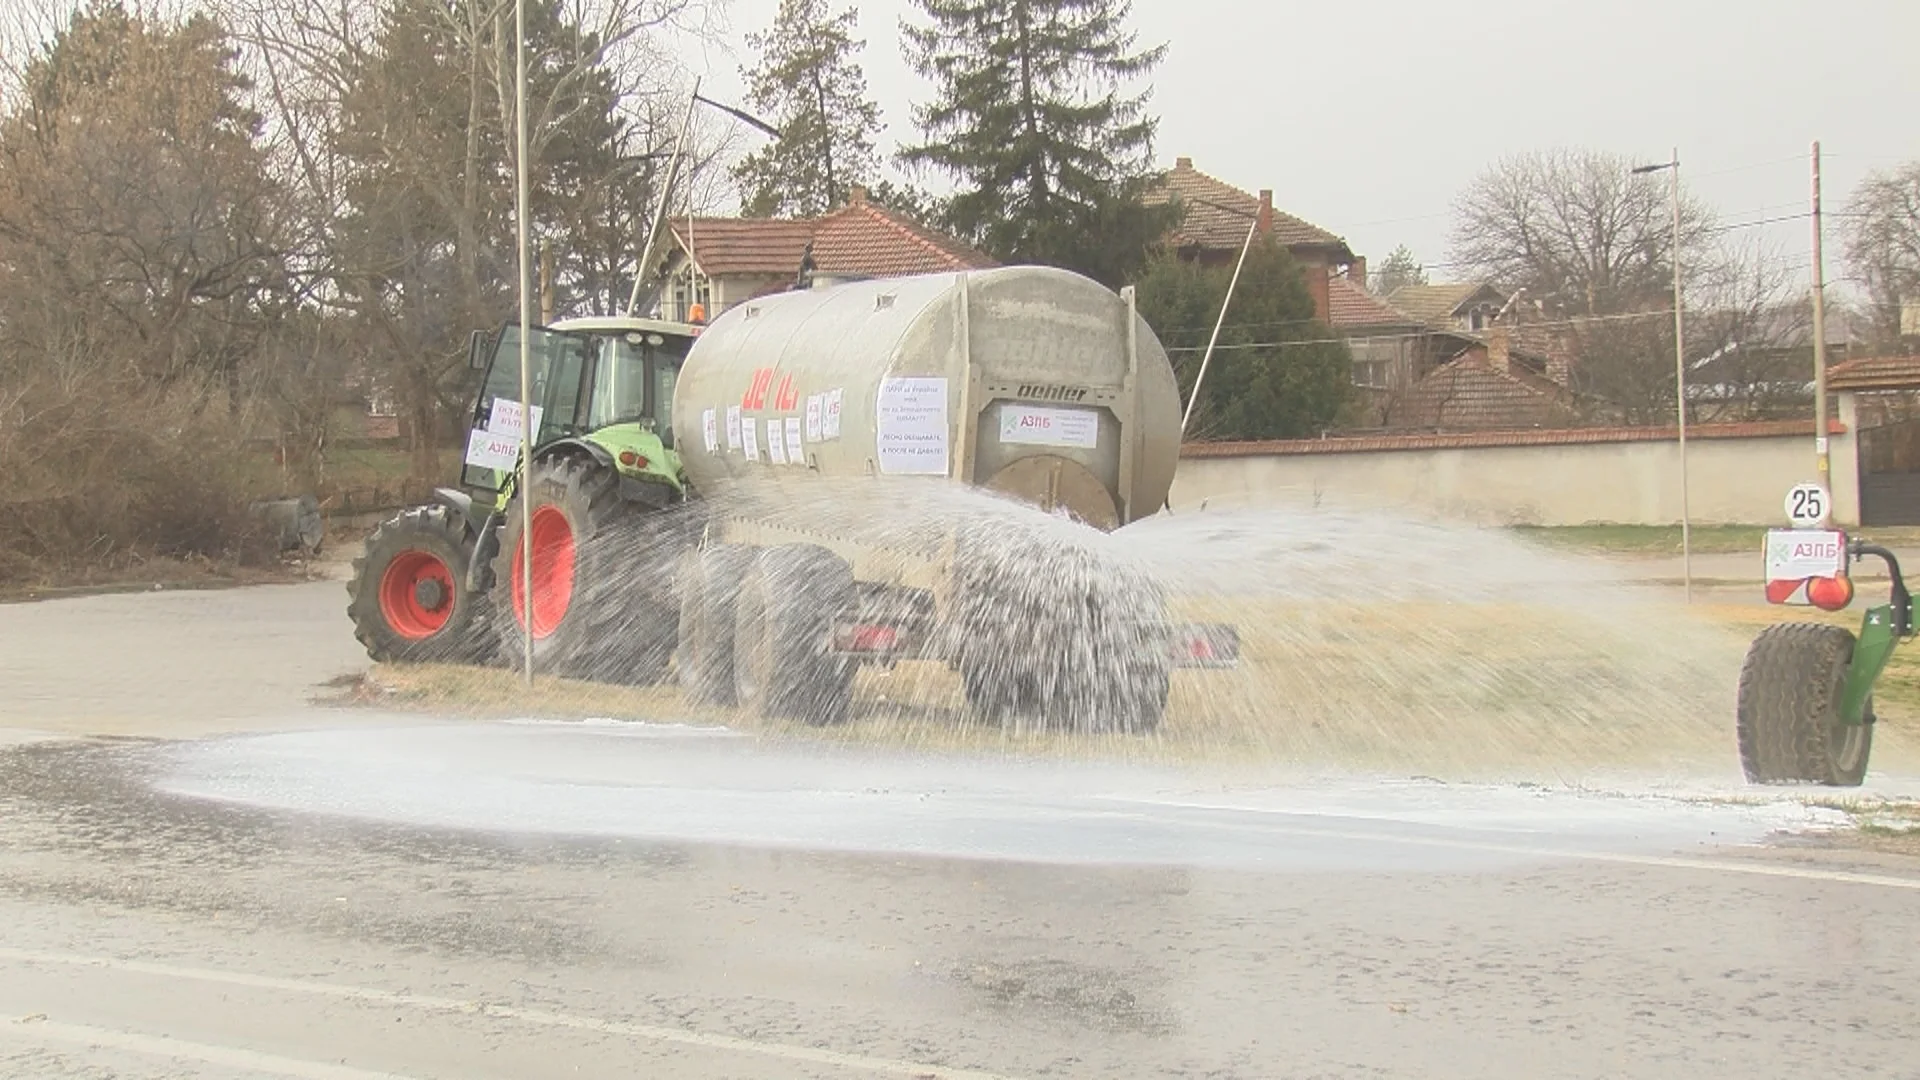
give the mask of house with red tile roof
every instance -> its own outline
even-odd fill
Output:
[[[805,219],[687,218],[671,221],[671,247],[667,260],[660,315],[684,320],[695,303],[703,305],[707,319],[746,300],[795,287],[804,274],[815,286],[848,280],[991,268],[998,263],[956,239],[923,226],[904,215],[870,202],[862,188],[854,187],[847,204],[820,217]]]
[[[1183,257],[1209,265],[1233,265],[1252,225],[1274,237],[1301,266],[1319,318],[1327,322],[1330,310],[1329,281],[1344,269],[1357,265],[1363,278],[1365,260],[1355,255],[1342,238],[1314,224],[1275,209],[1271,189],[1261,189],[1256,196],[1196,169],[1191,158],[1182,156],[1144,200],[1151,206],[1173,202],[1181,206],[1181,219],[1166,242]]]
[[[1368,426],[1389,430],[1489,430],[1541,427],[1572,422],[1574,415],[1563,350],[1541,328],[1499,322],[1510,298],[1485,282],[1405,286],[1384,297],[1370,293],[1351,266],[1347,274],[1329,280],[1329,324],[1346,339],[1353,359],[1354,382],[1367,401]]]

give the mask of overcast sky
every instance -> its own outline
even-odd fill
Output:
[[[1558,145],[1592,147],[1664,161],[1677,143],[1688,184],[1730,222],[1799,213],[1808,202],[1808,142],[1823,144],[1828,207],[1836,209],[1866,170],[1920,157],[1920,0],[1476,0],[1364,0],[1351,4],[1226,0],[1135,0],[1134,21],[1143,44],[1167,42],[1169,55],[1152,80],[1153,104],[1162,119],[1156,149],[1164,165],[1185,154],[1201,169],[1247,190],[1271,187],[1280,208],[1337,233],[1376,262],[1402,242],[1429,264],[1448,259],[1449,208],[1455,195],[1490,161],[1503,154]],[[867,77],[894,139],[912,135],[909,108],[928,92],[899,56],[897,25],[910,6],[903,0],[859,0]],[[778,0],[730,0],[728,45],[685,57],[717,95],[738,98],[744,34],[769,24]],[[1805,269],[1811,241],[1807,221],[1766,226],[1764,237]],[[1838,274],[1839,241],[1830,225],[1827,236],[1829,277]]]

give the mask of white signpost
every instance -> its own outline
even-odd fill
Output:
[[[1817,483],[1804,483],[1796,485],[1789,490],[1784,501],[1784,507],[1787,518],[1797,528],[1818,528],[1827,521],[1831,511],[1831,501],[1827,488]]]

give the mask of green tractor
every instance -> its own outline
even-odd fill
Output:
[[[529,618],[536,668],[551,673],[605,681],[654,682],[666,677],[677,630],[676,606],[670,593],[683,518],[663,511],[686,502],[686,481],[673,442],[671,410],[676,382],[698,327],[646,318],[597,317],[566,320],[528,332],[534,431],[527,491],[517,490],[520,431],[520,326],[510,323],[494,334],[475,332],[470,344],[469,365],[482,372],[459,488],[439,488],[430,504],[406,509],[374,530],[348,584],[350,618],[373,659],[481,664],[520,655]],[[531,500],[531,603],[521,554],[528,518],[521,500]],[[618,595],[588,584],[623,582]]]

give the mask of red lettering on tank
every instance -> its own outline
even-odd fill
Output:
[[[770,367],[754,371],[749,386],[742,396],[741,405],[744,410],[759,410],[764,408],[768,390],[772,386],[773,371]]]
[[[783,411],[791,410],[797,407],[798,401],[797,389],[793,376],[789,373],[781,381],[777,395],[775,409]]]

